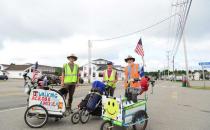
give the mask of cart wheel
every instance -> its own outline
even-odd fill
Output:
[[[72,114],[71,118],[71,122],[74,124],[78,124],[80,119],[80,117],[79,112],[76,112]]]
[[[28,108],[27,109],[24,115],[24,120],[27,125],[32,128],[40,128],[42,127],[47,123],[48,119],[48,113],[46,109],[47,108],[42,107],[44,106],[38,105],[33,105]]]
[[[87,110],[83,109],[82,111],[81,109],[80,116],[80,120],[82,124],[83,122],[83,124],[87,123],[90,117],[90,114]]]
[[[111,122],[109,121],[104,121],[101,125],[101,126],[100,130],[112,130],[113,126]]]
[[[133,122],[137,124],[133,125],[133,129],[136,130],[145,130],[147,126],[148,120],[144,120],[148,118],[148,116],[146,112],[147,111],[142,110],[137,112],[136,112],[133,119]]]

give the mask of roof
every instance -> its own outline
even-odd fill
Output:
[[[96,70],[98,71],[102,71],[108,68],[107,67],[106,65],[100,65],[98,69]]]
[[[104,61],[109,61],[101,58],[98,58],[100,59],[96,59],[92,61],[99,61],[103,60]]]
[[[24,70],[32,66],[30,65],[15,65],[14,64],[10,65],[7,69],[4,70]]]
[[[6,64],[0,64],[1,65],[7,67],[11,66],[10,65]]]
[[[108,64],[99,64],[91,63],[100,67],[102,66],[106,66]]]
[[[107,66],[102,66],[98,68],[97,71],[103,71],[107,69]],[[112,68],[118,71],[124,71],[122,70],[116,69],[115,67]]]
[[[40,67],[45,67],[56,68],[56,67],[44,65],[38,65],[38,69]]]

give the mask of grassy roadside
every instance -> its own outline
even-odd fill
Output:
[[[190,86],[192,87],[188,87],[194,89],[206,90],[210,90],[210,86],[204,86],[206,87],[202,86]]]

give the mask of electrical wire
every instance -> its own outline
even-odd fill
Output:
[[[121,38],[130,36],[135,34],[138,33],[145,31],[158,25],[172,18],[173,16],[174,18],[177,14],[176,13],[172,15],[157,22],[153,24],[142,29],[138,30],[134,32],[129,33],[117,36],[109,38],[102,39],[90,40],[91,41],[98,41],[96,42],[106,41],[113,40]]]

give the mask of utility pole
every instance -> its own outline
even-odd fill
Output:
[[[189,75],[188,62],[187,54],[186,43],[185,35],[183,33],[183,42],[184,50],[185,60],[186,74],[187,78],[186,76],[187,80],[186,78],[188,85],[187,83],[188,87],[190,86],[189,81]]]
[[[166,80],[165,75],[165,67],[164,65],[163,72],[164,80]]]
[[[185,61],[186,69],[187,81],[189,84],[188,80],[189,78],[188,63],[187,56],[186,47],[186,43],[184,34],[186,22],[189,14],[190,9],[192,2],[192,0],[186,0],[185,2],[181,3],[177,3],[174,5],[171,6],[181,6],[185,4],[188,4],[189,1],[189,5],[187,7],[186,5],[186,10],[183,11],[185,11],[184,14],[181,15],[181,26],[182,30],[181,28],[181,33],[180,38],[178,42],[179,43],[181,42],[181,38],[183,40],[184,48]]]
[[[173,62],[172,60],[173,64],[173,80],[175,80],[175,76],[174,65],[174,55],[173,58]]]
[[[205,87],[205,77],[204,66],[202,65],[203,78],[203,79],[204,89]]]
[[[167,56],[168,64],[167,62],[168,74],[168,80],[169,78],[169,69],[170,71],[169,62],[169,55],[170,51],[167,51]]]
[[[91,83],[91,49],[92,47],[91,42],[92,41],[88,40],[88,83]]]

